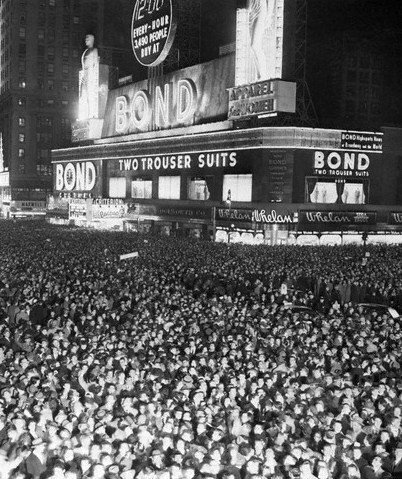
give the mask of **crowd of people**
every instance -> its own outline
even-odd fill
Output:
[[[402,247],[252,247],[122,233],[103,233],[25,223],[0,222],[0,479],[49,478],[86,479],[205,479],[382,479],[402,476],[402,423],[401,320],[358,305],[363,302],[389,304],[402,311]],[[121,262],[118,255],[138,251],[138,258]],[[292,308],[291,304],[305,305],[315,311]]]

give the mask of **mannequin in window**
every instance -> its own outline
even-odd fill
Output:
[[[85,38],[86,49],[83,54],[81,59],[82,67],[80,74],[79,102],[80,112],[80,119],[84,119],[97,118],[98,114],[98,100],[99,74],[99,60],[98,49],[94,47],[95,38],[92,34],[88,34]]]
[[[275,5],[275,0],[250,0],[249,7],[249,24],[251,44],[251,48],[256,74],[257,81],[263,79],[267,79],[269,76],[269,68],[266,50],[266,39],[264,38],[267,26],[269,27],[270,21],[273,17],[273,13]]]

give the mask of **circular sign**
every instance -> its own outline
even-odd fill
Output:
[[[132,19],[131,34],[132,46],[135,57],[140,64],[148,67],[155,66],[161,63],[167,56],[173,43],[176,31],[176,23],[173,17],[173,9],[172,0],[136,0]]]

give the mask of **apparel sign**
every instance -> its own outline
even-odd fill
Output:
[[[172,0],[136,0],[132,19],[131,34],[133,52],[138,62],[142,65],[148,67],[155,66],[164,61],[168,54],[173,43],[176,31],[176,23],[173,17],[173,11]]]
[[[55,189],[59,191],[67,190],[65,191],[91,191],[95,187],[97,178],[95,165],[91,162],[76,162],[78,163],[73,163],[61,164],[63,163],[56,164],[55,171]]]
[[[134,204],[132,208],[133,213],[131,216],[136,218],[142,216],[153,216],[174,218],[184,218],[202,220],[210,220],[211,216],[211,208],[205,207],[185,207],[175,206],[175,207],[147,204]]]
[[[372,212],[328,211],[305,211],[301,210],[299,214],[299,219],[302,224],[318,225],[341,226],[348,225],[352,226],[363,225],[375,225],[377,222],[377,212]]]
[[[368,133],[352,131],[341,131],[341,149],[349,149],[367,151],[371,151],[382,152],[383,146],[383,133]]]
[[[215,168],[235,167],[237,163],[237,151],[223,151],[221,152],[206,152],[195,154],[194,153],[169,155],[170,154],[157,156],[155,155],[144,157],[137,157],[117,160],[118,162],[120,171],[164,171],[189,169],[196,168],[203,169],[217,167]]]
[[[353,177],[362,178],[370,176],[369,167],[370,169],[370,158],[367,154],[363,153],[336,151],[314,151],[314,174],[322,176],[339,177]]]
[[[287,82],[279,80],[273,80],[271,81],[265,81],[257,83],[229,89],[229,113],[228,118],[231,120],[247,117],[282,112],[294,113],[296,110],[296,84],[292,82]]]

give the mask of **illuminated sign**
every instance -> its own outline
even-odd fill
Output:
[[[122,86],[109,92],[102,134],[103,138],[134,133],[188,126],[200,123],[211,122],[224,119],[228,111],[227,89],[234,85],[234,56],[226,56],[216,60],[170,73],[162,77],[156,78],[151,88],[146,80]]]
[[[286,82],[279,80],[265,81],[239,87],[229,89],[229,113],[228,118],[233,120],[245,117],[270,114],[280,112],[285,112],[294,113],[296,110],[296,84],[292,82]]]
[[[197,154],[191,153],[185,154],[155,155],[143,157],[136,157],[118,160],[119,168],[120,171],[154,171],[179,170],[197,168],[201,169],[208,168],[223,168],[228,167],[232,168],[236,166],[237,162],[237,152],[233,151],[223,151],[221,152],[205,152]]]
[[[332,225],[349,225],[353,226],[362,225],[375,225],[377,221],[377,216],[376,212],[372,212],[328,211],[300,211],[299,216],[300,223]]]
[[[389,215],[388,223],[391,225],[393,225],[402,226],[402,212],[391,212]]]
[[[344,149],[354,150],[382,152],[383,146],[383,134],[381,133],[364,132],[348,131],[341,131],[341,148]]]
[[[123,133],[130,129],[147,130],[154,116],[157,127],[167,127],[176,120],[178,124],[183,123],[194,115],[197,99],[197,91],[193,82],[188,79],[181,79],[176,86],[176,91],[174,92],[171,84],[167,83],[163,87],[157,86],[155,90],[155,98],[153,99],[148,90],[141,90],[137,91],[131,100],[125,96],[119,96],[116,100],[116,129],[117,133]],[[177,100],[174,105],[174,98]]]
[[[258,81],[282,77],[283,47],[284,7],[284,0],[248,0],[246,8],[239,9],[237,13],[236,60],[236,85],[248,84]]]
[[[216,208],[216,219],[224,221],[235,221],[249,223],[272,224],[288,224],[297,222],[297,215],[295,212],[285,211],[274,209],[248,209]]]
[[[314,174],[325,176],[344,176],[367,177],[369,176],[370,159],[368,155],[364,153],[346,152],[340,151],[342,152],[315,151],[314,156]]]
[[[123,218],[127,213],[128,209],[128,205],[124,203],[124,201],[120,199],[94,199],[92,203],[92,219],[113,218]]]
[[[69,219],[76,220],[90,220],[91,216],[92,200],[88,199],[76,198],[70,198],[69,201]]]
[[[131,34],[132,46],[134,54],[137,60],[141,65],[149,67],[158,65],[165,60],[173,43],[176,31],[176,23],[173,17],[173,11],[172,0],[136,0],[132,19]]]
[[[55,179],[55,189],[58,191],[66,190],[67,191],[91,191],[95,187],[96,181],[96,168],[92,162],[76,162],[78,163],[56,164]]]

